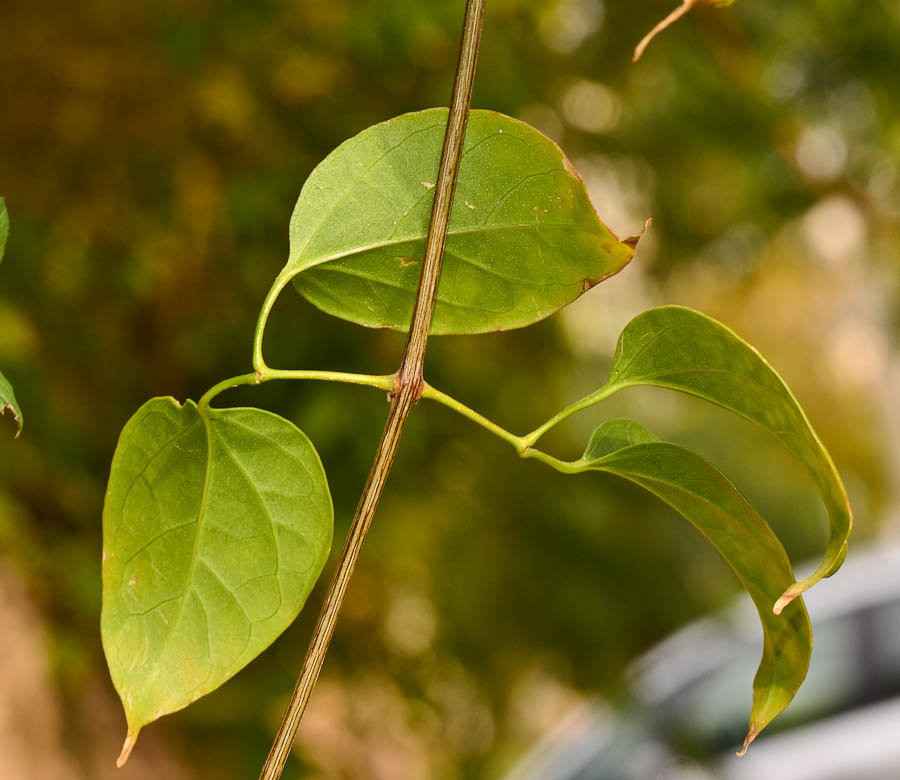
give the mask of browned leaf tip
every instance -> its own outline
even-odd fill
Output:
[[[136,743],[136,737],[129,733],[124,742],[121,752],[116,761],[116,765],[118,768],[122,768],[128,760]]]
[[[762,729],[758,727],[753,727],[748,733],[742,746],[741,750],[737,752],[737,756],[741,757],[745,755],[749,746],[755,739],[758,736]]]
[[[652,218],[646,220],[644,228],[640,233],[622,239],[621,243],[625,244],[633,249],[636,249],[638,243],[645,233],[652,225]]]

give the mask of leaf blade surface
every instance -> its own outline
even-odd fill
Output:
[[[738,577],[754,601],[763,627],[763,654],[753,685],[753,703],[748,734],[742,750],[790,703],[806,676],[812,647],[811,628],[802,598],[797,598],[778,615],[772,608],[779,596],[795,582],[790,564],[782,545],[764,520],[724,475],[709,462],[684,447],[659,440],[635,422],[627,420],[615,420],[606,423],[595,431],[582,459],[572,464],[582,470],[604,471],[632,481],[657,496],[693,524],[717,549]]]
[[[491,111],[474,111],[470,114],[432,328],[432,334],[473,333],[522,327],[548,316],[629,263],[634,244],[619,241],[597,217],[583,183],[558,146],[525,124]],[[286,269],[296,274],[294,287],[316,306],[333,315],[370,327],[407,329],[418,282],[448,110],[432,109],[403,115],[369,128],[340,146],[314,170],[304,186],[290,222],[291,252]]]
[[[130,750],[141,727],[161,716],[182,708],[226,681],[269,645],[296,618],[327,559],[332,534],[332,507],[324,472],[314,448],[302,432],[279,416],[254,409],[199,410],[191,401],[180,407],[173,399],[156,398],[144,405],[124,427],[113,461],[104,510],[103,606],[100,627],[110,672],[127,714],[129,737],[125,750]]]
[[[788,588],[776,605],[776,612],[821,579],[834,573],[843,561],[852,524],[852,516],[845,488],[831,458],[796,399],[782,378],[754,348],[721,323],[692,309],[676,306],[664,306],[647,311],[632,320],[622,332],[617,346],[609,381],[596,394],[604,396],[628,386],[649,385],[668,388],[701,398],[736,413],[772,434],[794,455],[813,480],[829,514],[829,538],[823,560],[811,575]]]

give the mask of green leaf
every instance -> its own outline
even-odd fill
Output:
[[[5,250],[9,232],[9,218],[4,199],[0,196],[0,260],[1,262],[5,254]]]
[[[547,317],[626,265],[633,255],[635,240],[620,242],[598,219],[579,176],[557,145],[520,121],[489,111],[473,111],[470,115],[431,333],[437,334],[476,333],[522,327]],[[290,223],[291,250],[285,273],[295,274],[295,288],[316,306],[335,316],[367,326],[407,330],[419,279],[448,110],[433,109],[401,116],[371,127],[340,146],[315,169],[303,188]]]
[[[17,403],[12,386],[4,376],[0,372],[0,414],[4,414],[8,409],[12,414],[17,423],[18,428],[16,438],[22,432],[23,420],[21,410]]]
[[[125,762],[142,726],[183,707],[224,683],[267,647],[296,618],[326,561],[331,543],[333,515],[325,474],[315,449],[304,434],[288,421],[268,412],[246,408],[218,410],[200,409],[191,401],[180,407],[172,398],[156,398],[147,403],[125,424],[114,456],[103,513],[103,601],[101,626],[104,649],[111,675],[127,714],[128,734],[119,765]]]
[[[781,544],[765,521],[725,476],[708,461],[679,445],[660,441],[638,424],[628,420],[616,420],[604,424],[595,432],[581,460],[571,464],[581,470],[603,471],[628,479],[654,494],[686,518],[713,544],[736,574],[755,602],[763,628],[763,656],[753,683],[754,694],[748,734],[742,750],[789,704],[806,676],[812,644],[810,623],[801,598],[796,599],[778,616],[772,611],[775,602],[794,582],[789,560]]]
[[[737,413],[774,435],[799,461],[814,481],[828,511],[830,528],[828,545],[822,562],[812,575],[788,588],[775,606],[776,614],[789,602],[821,579],[834,573],[843,562],[852,525],[852,515],[845,489],[830,456],[785,382],[755,349],[722,324],[698,312],[684,307],[666,306],[647,311],[630,322],[620,336],[610,377],[606,385],[594,395],[603,398],[622,388],[637,385],[650,385],[669,388],[702,398]]]

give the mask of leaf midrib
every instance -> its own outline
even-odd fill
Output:
[[[344,251],[311,258],[307,264],[293,269],[295,275],[328,262],[366,253],[374,250],[419,242],[424,242],[426,237],[424,233],[420,235],[383,241],[355,247]],[[504,225],[484,226],[473,228],[449,230],[447,237],[477,234],[497,231],[523,229],[535,231],[535,223],[512,223]],[[607,237],[605,233],[591,226],[573,224],[545,223],[538,226],[542,229],[555,228],[567,230],[577,230],[603,238]],[[288,266],[294,266],[303,261],[302,249],[298,255],[289,259]]]
[[[177,612],[172,621],[170,630],[167,634],[157,657],[159,660],[156,665],[153,673],[143,685],[147,685],[159,676],[162,663],[171,641],[177,630],[183,617],[188,598],[193,589],[191,584],[195,574],[203,523],[204,511],[207,502],[212,470],[212,436],[211,427],[207,416],[203,414],[199,408],[194,407],[195,412],[202,422],[206,433],[207,443],[207,459],[206,463],[203,488],[199,504],[196,525],[196,532],[192,548],[190,569],[186,578],[186,585],[179,604]],[[198,596],[198,601],[205,612],[205,608]],[[212,669],[207,668],[207,680]],[[208,621],[207,623],[207,648],[208,648]],[[206,658],[210,660],[208,649]],[[201,682],[198,687],[203,686]]]

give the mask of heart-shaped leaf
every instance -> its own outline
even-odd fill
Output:
[[[814,481],[827,509],[830,521],[829,541],[823,560],[813,574],[788,588],[775,605],[776,614],[793,599],[824,577],[832,575],[843,562],[852,525],[852,516],[845,488],[830,456],[785,382],[755,349],[722,324],[694,310],[676,306],[665,306],[644,312],[629,323],[620,336],[610,377],[605,386],[578,404],[581,409],[623,388],[638,385],[650,385],[669,388],[702,398],[732,411],[753,422],[776,437],[799,461]]]
[[[784,548],[764,520],[725,476],[708,461],[681,446],[660,441],[638,424],[628,420],[615,420],[604,424],[595,432],[582,459],[571,464],[581,470],[605,471],[626,478],[656,495],[686,518],[714,545],[737,575],[755,603],[762,623],[764,638],[762,659],[753,684],[754,693],[749,730],[743,749],[789,704],[806,676],[812,643],[810,623],[801,598],[795,599],[779,616],[773,613],[774,602],[795,582]]]
[[[325,474],[315,449],[304,434],[288,421],[258,409],[200,409],[191,401],[180,407],[172,398],[156,398],[145,404],[124,427],[114,457],[103,513],[103,603],[101,625],[104,649],[112,678],[123,703],[128,721],[128,736],[119,764],[126,760],[140,729],[160,716],[178,710],[224,683],[269,645],[295,619],[324,566],[331,544],[333,514]]]
[[[438,334],[467,334],[522,327],[547,317],[626,265],[633,255],[635,241],[621,242],[598,219],[580,177],[557,145],[526,124],[490,111],[474,111],[470,114],[431,333]],[[297,290],[319,308],[335,316],[371,327],[408,328],[419,279],[448,110],[433,109],[401,116],[369,128],[340,146],[315,169],[303,188],[290,223],[291,250],[285,272],[293,274]]]

